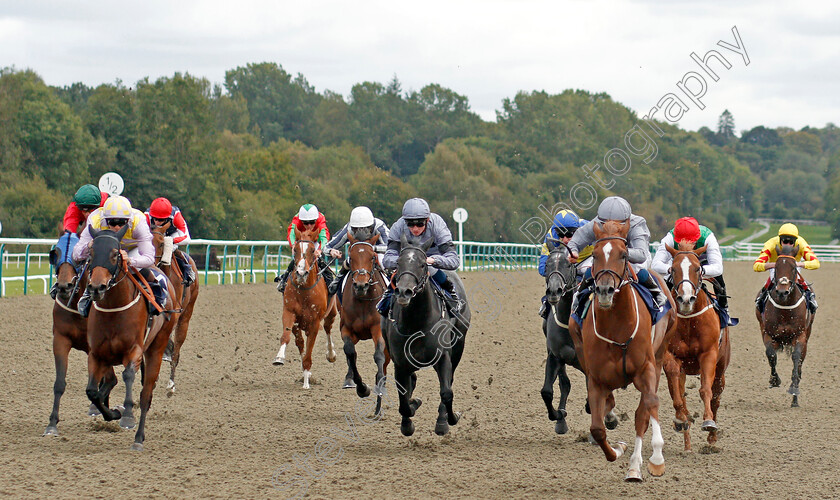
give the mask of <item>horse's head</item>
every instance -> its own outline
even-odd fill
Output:
[[[69,299],[78,279],[77,272],[71,257],[73,249],[79,240],[78,236],[74,233],[65,233],[59,240],[58,244],[49,252],[49,259],[51,264],[55,267],[57,296],[66,301]]]
[[[428,278],[428,266],[426,262],[427,257],[426,252],[430,247],[433,241],[431,238],[421,245],[408,241],[405,235],[401,235],[401,248],[397,263],[396,293],[397,301],[403,307],[408,305],[413,297],[422,291]]]
[[[558,240],[549,239],[549,245],[554,245],[546,260],[545,267],[546,289],[546,300],[553,306],[557,306],[562,296],[573,292],[577,283],[576,278],[576,270],[575,265],[569,262],[567,258],[568,250],[565,244]]]
[[[298,285],[303,286],[308,282],[310,276],[313,271],[317,273],[316,259],[315,254],[316,250],[320,249],[320,242],[315,231],[307,231],[301,232],[294,228],[296,239],[293,251],[293,257],[295,264],[295,273],[294,277],[295,281]]]
[[[595,292],[600,308],[612,308],[614,297],[626,282],[629,264],[626,238],[630,228],[629,220],[621,221],[611,221],[596,222],[593,227],[596,240],[594,244],[592,272],[595,284]]]
[[[776,252],[779,257],[775,264],[773,289],[777,297],[780,301],[784,301],[789,298],[794,289],[798,274],[796,256],[800,250],[798,245],[783,244],[782,247],[776,246]]]
[[[155,259],[156,263],[160,261],[164,251],[164,239],[167,231],[171,223],[168,221],[162,225],[157,225],[153,222],[150,228],[152,235],[152,243],[155,249]]]
[[[361,230],[354,231],[348,231],[348,239],[350,246],[348,251],[350,263],[351,278],[353,286],[353,292],[356,297],[364,297],[376,282],[376,276],[375,272],[377,261],[377,256],[373,244],[378,237],[378,234],[370,235],[366,227]],[[368,236],[363,240],[356,237],[360,236]]]
[[[677,250],[670,247],[666,247],[673,259],[672,266],[670,272],[673,282],[673,291],[679,312],[684,315],[690,314],[693,310],[702,281],[702,266],[698,257],[706,251],[706,246],[694,250],[694,242],[681,241]]]
[[[87,289],[94,301],[102,300],[105,293],[113,284],[122,264],[122,260],[120,252],[120,241],[126,233],[129,227],[126,223],[119,231],[113,231],[109,229],[97,230],[90,226],[88,230],[93,238],[90,254],[90,260],[89,269],[90,275]]]

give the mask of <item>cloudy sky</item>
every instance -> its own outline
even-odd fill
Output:
[[[427,83],[438,83],[468,97],[473,110],[491,121],[504,99],[522,91],[543,90],[555,94],[572,87],[605,93],[643,115],[670,91],[681,96],[691,108],[678,122],[682,128],[716,127],[717,118],[725,108],[733,113],[738,131],[759,125],[801,127],[840,123],[840,2],[779,2],[722,0],[568,1],[509,0],[400,2],[394,1],[179,0],[134,2],[108,1],[25,0],[0,2],[0,65],[34,69],[48,84],[60,86],[80,81],[93,86],[119,79],[129,86],[146,75],[152,79],[182,71],[223,83],[225,70],[251,62],[276,61],[292,74],[302,73],[319,92],[328,89],[347,96],[353,84],[365,81],[387,82],[396,74],[405,90],[418,90]],[[703,74],[707,84],[702,111],[679,91],[676,84],[691,70]],[[701,57],[714,48],[732,64],[730,70],[711,62],[721,79],[714,83],[690,58],[692,51]],[[736,25],[750,62],[747,67],[741,55],[717,45],[718,40],[735,45],[732,27]],[[700,89],[695,80],[688,87]]]

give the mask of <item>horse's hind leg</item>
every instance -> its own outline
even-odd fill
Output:
[[[414,433],[415,427],[411,419],[422,402],[418,399],[412,399],[412,396],[416,379],[416,374],[405,372],[395,368],[395,380],[399,387],[405,388],[405,391],[399,391],[399,412],[402,416],[401,427],[401,433],[405,436],[410,436]]]
[[[146,371],[140,396],[140,406],[141,414],[135,435],[134,443],[131,446],[131,450],[138,451],[142,451],[145,438],[145,422],[151,403],[154,391],[159,374],[162,360],[162,355],[168,342],[167,335],[163,335],[165,330],[162,330],[146,351],[141,357]],[[163,329],[168,328],[164,324]]]
[[[370,388],[363,382],[357,367],[357,354],[355,345],[358,340],[345,326],[342,330],[342,335],[344,346],[344,351],[348,366],[348,373],[343,386],[345,388],[355,387],[358,397],[365,398],[370,395]]]
[[[781,380],[776,370],[777,356],[777,351],[778,345],[765,334],[764,339],[766,354],[771,371],[771,375],[769,383],[771,388],[780,386]]]
[[[606,435],[606,429],[603,421],[603,417],[607,396],[610,391],[594,383],[591,378],[587,378],[587,392],[591,417],[590,434],[595,441],[601,448],[604,453],[607,460],[611,462],[622,456],[626,448],[626,444],[622,442],[618,442],[618,448],[614,448],[609,445]]]
[[[126,387],[126,394],[124,404],[124,409],[120,423],[120,427],[127,429],[135,428],[136,422],[133,412],[134,401],[132,393],[137,369],[139,363],[135,360],[134,356],[130,356],[126,364],[122,375],[124,383]]]
[[[59,421],[59,410],[60,400],[66,388],[66,377],[68,357],[71,346],[71,342],[65,336],[54,334],[53,343],[53,349],[55,361],[56,378],[54,384],[54,402],[52,411],[49,418],[49,423],[42,436],[58,436],[57,424]]]
[[[793,363],[791,382],[788,393],[792,395],[792,400],[791,407],[798,407],[799,405],[798,399],[799,393],[799,384],[801,380],[802,364],[804,356],[803,351],[804,346],[803,343],[797,342],[792,349],[791,356]]]
[[[618,419],[614,412],[615,404],[615,399],[614,395],[612,391],[610,391],[606,399],[605,413],[604,420],[605,427],[609,430],[615,429],[618,425]]]
[[[664,444],[658,415],[659,401],[656,390],[657,367],[652,363],[648,363],[640,374],[634,379],[634,384],[641,393],[640,402],[635,415],[636,433],[634,452],[631,457],[630,464],[626,480],[631,481],[641,480],[640,467],[644,435],[649,425],[652,431],[651,442],[653,452],[648,462],[648,470],[650,474],[657,477],[664,474],[665,466],[663,452]],[[634,470],[634,465],[639,468]],[[639,475],[635,475],[638,469]]]
[[[712,409],[714,421],[717,422],[717,414],[720,403],[720,398],[725,387],[725,374],[721,370],[716,377],[713,384],[712,389],[711,409]],[[717,441],[718,437],[717,438],[718,431],[717,427],[710,431],[707,440],[710,445],[714,445]]]
[[[555,432],[559,434],[564,434],[568,432],[568,425],[566,421],[567,412],[566,407],[567,400],[571,389],[571,382],[566,372],[566,365],[560,361],[559,371],[558,372],[560,392],[560,399],[557,412],[558,414],[558,418],[555,427]]]
[[[675,412],[674,423],[674,429],[678,432],[683,432],[684,436],[684,451],[691,451],[690,432],[689,434],[690,424],[685,396],[684,380],[685,380],[681,365],[674,357],[671,353],[666,351],[664,355],[663,366],[666,376],[668,387],[672,400]]]
[[[452,388],[453,373],[451,359],[449,353],[445,353],[435,366],[435,369],[439,377],[441,402],[439,406],[439,413],[435,428],[435,433],[442,436],[449,432],[449,425],[455,425],[459,421],[460,415],[453,412],[453,400],[454,398]]]
[[[718,350],[714,349],[700,354],[699,358],[700,370],[700,397],[704,404],[704,415],[701,430],[709,432],[717,429],[717,425],[714,418],[714,413],[711,407],[711,401],[713,397],[713,390],[712,386],[715,381],[715,376],[718,359]]]
[[[327,349],[326,358],[328,362],[333,363],[336,361],[336,355],[331,337],[331,331],[336,315],[336,299],[334,295],[332,300],[328,305],[328,312],[324,319],[324,328],[327,339]]]
[[[286,361],[286,346],[290,341],[292,332],[295,322],[295,314],[285,309],[283,311],[282,321],[283,331],[281,337],[281,345],[277,354],[272,364],[276,366],[284,365]]]
[[[553,385],[558,376],[560,365],[559,360],[550,352],[547,353],[544,383],[541,394],[547,410],[549,420],[554,421],[558,421],[558,414],[553,405]]]
[[[186,338],[189,326],[189,322],[192,314],[194,302],[192,302],[184,313],[180,317],[173,333],[174,340],[170,338],[167,347],[167,350],[170,342],[173,346],[170,363],[170,378],[167,384],[167,396],[170,397],[175,394],[175,373],[180,360],[180,352]]]

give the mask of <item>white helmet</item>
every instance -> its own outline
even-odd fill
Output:
[[[311,204],[305,204],[300,207],[298,215],[299,220],[304,221],[314,221],[318,219],[319,215],[319,211],[315,205]]]
[[[350,214],[349,227],[356,228],[368,227],[374,224],[375,220],[371,210],[365,206],[360,206],[353,209]]]

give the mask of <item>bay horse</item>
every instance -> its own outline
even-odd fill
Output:
[[[343,388],[356,388],[357,396],[364,398],[370,395],[370,388],[363,382],[356,363],[357,357],[355,346],[360,340],[372,340],[374,344],[374,358],[377,368],[376,378],[377,400],[376,412],[378,415],[381,407],[382,386],[381,381],[385,375],[390,359],[382,332],[380,317],[375,305],[383,295],[387,285],[384,276],[384,271],[379,264],[377,253],[373,244],[379,237],[379,233],[360,234],[358,229],[355,234],[348,230],[350,272],[347,278],[349,282],[340,292],[342,296],[340,311],[340,328],[348,369]],[[356,236],[367,238],[357,241]]]
[[[178,317],[177,311],[150,317],[144,296],[153,300],[150,292],[144,292],[129,271],[128,264],[120,249],[120,241],[130,226],[126,225],[119,231],[88,229],[93,237],[88,269],[89,281],[87,287],[93,302],[88,321],[88,370],[89,376],[86,392],[87,396],[97,407],[106,421],[120,419],[120,427],[131,429],[136,425],[133,410],[132,388],[137,369],[141,368],[142,391],[140,397],[141,415],[131,450],[142,451],[145,437],[145,420],[149,409],[160,368],[162,356]],[[126,394],[123,411],[107,408],[100,384],[107,371],[121,363],[125,368],[122,375],[126,388]],[[168,288],[169,297],[173,296],[174,291],[170,282]]]
[[[730,361],[731,352],[728,326],[720,327],[720,320],[710,296],[703,285],[703,269],[699,258],[706,250],[705,246],[694,250],[694,243],[680,242],[678,250],[671,247],[666,247],[673,259],[670,273],[674,284],[671,291],[677,306],[677,318],[675,335],[670,339],[665,353],[663,366],[675,411],[674,426],[676,431],[684,433],[684,450],[691,451],[691,444],[689,430],[692,420],[688,412],[685,395],[685,375],[700,375],[700,394],[704,407],[702,430],[708,432],[707,442],[713,446],[718,440],[717,414],[720,403],[720,398],[725,386],[725,372]]]
[[[170,221],[160,226],[152,226],[153,243],[156,253],[155,259],[156,265],[169,279],[175,292],[173,298],[176,302],[173,308],[182,310],[174,330],[174,335],[170,337],[163,359],[170,361],[170,378],[167,384],[167,395],[172,396],[175,392],[175,374],[180,358],[180,352],[187,335],[189,324],[199,292],[199,283],[197,278],[188,286],[184,286],[184,277],[177,262],[173,264],[174,255],[170,255],[170,264],[160,262],[164,255],[164,239],[167,230],[172,222]],[[185,257],[197,277],[198,270],[193,258],[184,253]]]
[[[448,315],[442,299],[437,296],[430,281],[426,252],[432,243],[432,239],[419,246],[402,235],[395,281],[395,301],[387,317],[382,318],[382,328],[385,333],[388,350],[394,366],[394,376],[399,394],[399,411],[402,417],[401,431],[404,436],[411,436],[416,428],[411,420],[423,401],[412,397],[417,378],[416,371],[424,367],[433,366],[439,378],[441,402],[435,427],[435,433],[442,436],[449,432],[449,426],[458,424],[460,414],[453,412],[453,376],[463,354],[466,333],[469,327],[471,314],[468,302],[464,299],[464,307],[454,318]],[[463,284],[455,272],[445,271],[454,284],[459,297],[467,299]]]
[[[335,362],[336,356],[331,338],[331,328],[337,314],[336,297],[328,298],[327,284],[319,271],[315,251],[320,248],[316,231],[300,231],[294,227],[296,241],[293,248],[293,258],[297,265],[284,292],[281,345],[273,364],[284,365],[286,347],[294,333],[296,345],[302,357],[303,389],[309,389],[312,363],[312,352],[322,320],[327,337],[327,360],[331,363]]]
[[[592,272],[595,288],[593,302],[581,325],[573,321],[570,327],[581,363],[587,376],[588,401],[591,412],[591,434],[604,453],[607,461],[614,461],[625,452],[627,445],[621,441],[615,449],[608,443],[603,415],[614,407],[613,391],[632,383],[640,393],[640,401],[635,414],[636,435],[634,448],[625,481],[641,481],[642,448],[644,433],[651,427],[653,453],[647,466],[652,476],[664,475],[665,464],[662,452],[664,444],[658,417],[659,402],[657,392],[662,363],[662,357],[669,335],[673,334],[675,320],[673,308],[654,326],[639,291],[635,288],[627,252],[629,220],[621,221],[596,222],[593,227],[595,237]],[[672,305],[673,301],[662,280],[652,272]]]
[[[73,247],[79,240],[75,233],[68,233],[61,237],[57,246],[50,251],[49,258],[56,271],[56,287],[57,293],[53,308],[53,350],[56,374],[54,386],[54,402],[48,425],[42,436],[58,436],[59,408],[61,399],[66,388],[66,375],[70,350],[75,349],[88,353],[87,330],[87,320],[76,310],[81,291],[87,284],[87,274],[78,275],[71,256]],[[111,389],[118,383],[113,368],[104,377],[101,388],[107,405]],[[91,403],[88,414],[92,416],[99,415],[98,409]]]
[[[578,359],[573,340],[569,332],[569,321],[572,300],[577,284],[577,272],[575,266],[567,260],[568,249],[561,241],[550,238],[548,242],[554,245],[545,262],[546,304],[548,311],[548,318],[543,321],[542,327],[546,340],[547,353],[544,383],[541,394],[547,409],[549,421],[555,421],[555,433],[565,435],[568,431],[566,404],[571,388],[571,383],[566,371],[566,366],[572,366],[583,373],[583,369]],[[605,424],[607,428],[614,429],[619,421],[611,409],[605,416]],[[553,405],[553,384],[558,378],[561,394],[557,409]]]
[[[800,247],[786,244],[776,248],[778,257],[777,262],[766,264],[765,269],[776,269],[763,314],[757,309],[756,314],[761,330],[767,358],[771,370],[770,387],[778,387],[782,382],[776,370],[777,352],[783,347],[790,348],[793,365],[791,384],[787,392],[792,395],[791,407],[798,407],[799,385],[801,378],[802,368],[807,352],[807,345],[815,315],[808,309],[805,294],[797,284],[799,264],[795,258]]]

